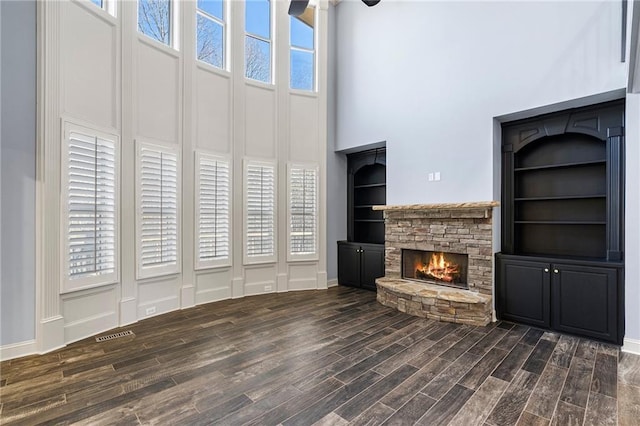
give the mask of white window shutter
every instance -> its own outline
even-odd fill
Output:
[[[317,245],[318,235],[317,231],[318,219],[317,210],[318,188],[318,172],[316,167],[289,165],[288,172],[289,198],[288,202],[289,208],[289,260],[297,259],[304,260],[317,258]]]
[[[178,156],[175,149],[148,144],[139,144],[138,157],[138,192],[137,196],[138,210],[138,278],[143,278],[179,272],[179,183]]]
[[[63,291],[69,291],[92,286],[111,283],[117,281],[118,213],[118,176],[117,161],[118,153],[117,136],[108,135],[67,124],[66,133],[67,149],[64,155],[66,172],[63,181],[64,206],[65,212],[63,219],[66,224],[65,252],[67,257],[65,262],[66,276],[63,282]]]
[[[275,204],[276,196],[276,183],[275,166],[269,163],[257,162],[246,162],[245,168],[245,263],[271,262],[276,260],[275,244],[276,230]]]
[[[229,161],[218,157],[202,153],[196,153],[196,160],[197,171],[196,178],[196,268],[201,268],[230,265],[230,252],[231,248],[230,235],[230,168]]]

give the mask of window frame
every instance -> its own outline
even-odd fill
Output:
[[[172,143],[166,143],[144,139],[136,139],[135,178],[135,239],[136,279],[141,280],[171,275],[180,274],[182,265],[182,183],[181,151],[179,145]],[[155,266],[143,266],[142,259],[142,166],[142,151],[144,148],[164,153],[176,155],[176,259],[175,264],[166,264]]]
[[[256,34],[248,32],[246,26],[246,9],[245,9],[244,20],[243,54],[244,70],[244,75],[245,81],[270,86],[274,86],[275,84],[275,44],[276,43],[275,38],[276,31],[275,26],[276,21],[275,18],[275,0],[267,0],[269,3],[269,39],[266,39]],[[257,40],[269,43],[270,73],[269,72],[270,77],[269,81],[258,80],[247,76],[247,65],[246,46],[247,36]],[[246,0],[245,1],[245,8],[246,8]]]
[[[144,33],[140,30],[139,11],[140,0],[136,0],[136,30],[138,37],[142,37],[142,40],[153,45],[162,46],[162,47],[171,49],[175,51],[179,51],[179,34],[180,30],[179,19],[179,9],[177,5],[178,0],[167,0],[169,3],[169,42],[165,43],[154,38],[149,35]]]
[[[60,254],[62,267],[60,271],[60,294],[114,284],[120,281],[120,198],[121,182],[120,178],[121,152],[120,137],[116,132],[110,129],[97,129],[92,126],[85,125],[69,120],[64,120],[62,128],[62,135],[63,149],[61,149],[61,189],[60,193],[61,199],[60,205],[61,213],[60,221],[61,225]],[[114,146],[114,271],[110,273],[86,277],[71,279],[68,274],[69,268],[69,242],[67,236],[69,225],[69,210],[67,201],[69,197],[69,146],[68,142],[72,133],[79,133],[89,137],[111,140]]]
[[[197,0],[195,0],[195,22],[194,26],[196,34],[195,35],[195,59],[198,64],[203,64],[206,66],[212,67],[217,70],[228,71],[230,67],[228,66],[229,62],[227,57],[229,52],[228,33],[228,27],[227,22],[230,10],[229,1],[231,0],[222,0],[222,20],[216,17],[199,8]],[[198,15],[202,15],[205,19],[209,19],[221,25],[222,27],[222,45],[223,49],[222,56],[222,66],[219,67],[208,62],[202,60],[198,58]]]
[[[86,0],[86,3],[89,3],[95,7],[99,9],[104,11],[110,15],[115,18],[116,16],[117,0],[101,0],[101,7],[96,4],[91,0]]]
[[[277,162],[274,160],[255,159],[245,158],[243,161],[243,265],[269,264],[276,263],[278,256],[278,171]],[[252,256],[248,255],[248,168],[253,165],[263,167],[271,167],[273,170],[274,191],[273,200],[273,253],[268,255],[256,255]]]
[[[231,267],[233,256],[233,164],[229,155],[222,155],[204,150],[195,150],[195,156],[194,179],[194,270],[200,270]],[[227,163],[229,172],[229,185],[228,189],[229,193],[228,208],[229,213],[228,222],[229,253],[226,259],[210,260],[201,261],[199,254],[199,233],[200,211],[199,204],[200,172],[200,161],[203,157],[213,161],[221,161]]]
[[[317,65],[318,35],[316,30],[319,16],[318,12],[318,8],[315,2],[310,1],[307,8],[314,8],[313,46],[313,48],[309,49],[293,45],[291,38],[291,19],[298,19],[293,16],[289,16],[289,68],[288,72],[289,90],[295,93],[295,92],[309,94],[314,94],[318,92],[317,77],[318,69]],[[291,69],[292,65],[291,60],[291,52],[295,50],[300,52],[311,53],[313,57],[312,74],[313,81],[312,82],[312,89],[307,89],[291,88]]]
[[[318,163],[307,163],[289,162],[287,165],[287,262],[302,261],[315,261],[319,260],[319,199],[320,188],[319,167]],[[315,253],[306,253],[300,254],[292,252],[292,226],[291,228],[292,212],[291,198],[292,184],[291,173],[293,169],[314,170],[315,172],[315,231],[314,235]]]

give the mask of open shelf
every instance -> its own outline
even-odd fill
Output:
[[[368,184],[354,185],[354,189],[368,188],[381,187],[386,187],[386,183],[375,183],[371,184]]]
[[[515,168],[514,171],[517,172],[541,170],[560,168],[575,167],[581,166],[600,165],[606,165],[606,160],[591,160],[593,161],[574,162],[558,164],[542,165],[538,166],[524,167]]]
[[[556,196],[552,196],[530,197],[524,197],[514,198],[514,201],[534,201],[557,200],[562,200],[581,199],[602,198],[606,198],[606,194],[593,194],[591,195],[578,195]]]
[[[520,224],[533,224],[556,225],[606,225],[606,221],[599,221],[595,222],[585,221],[541,221],[543,220],[535,221],[521,221],[517,220],[513,223]]]
[[[384,244],[384,211],[372,210],[373,206],[386,204],[386,153],[382,148],[377,150],[349,155],[348,159],[349,163],[349,216],[348,237],[351,242],[378,244]]]

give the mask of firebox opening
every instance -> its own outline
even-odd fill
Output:
[[[404,249],[402,251],[402,277],[406,279],[429,282],[454,287],[468,289],[467,279],[468,256],[464,254]]]

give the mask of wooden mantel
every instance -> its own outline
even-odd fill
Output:
[[[466,210],[477,209],[486,209],[495,207],[500,205],[498,201],[482,201],[480,202],[448,203],[426,204],[396,205],[379,205],[371,207],[373,210],[392,211],[421,210],[455,210],[462,209]]]

